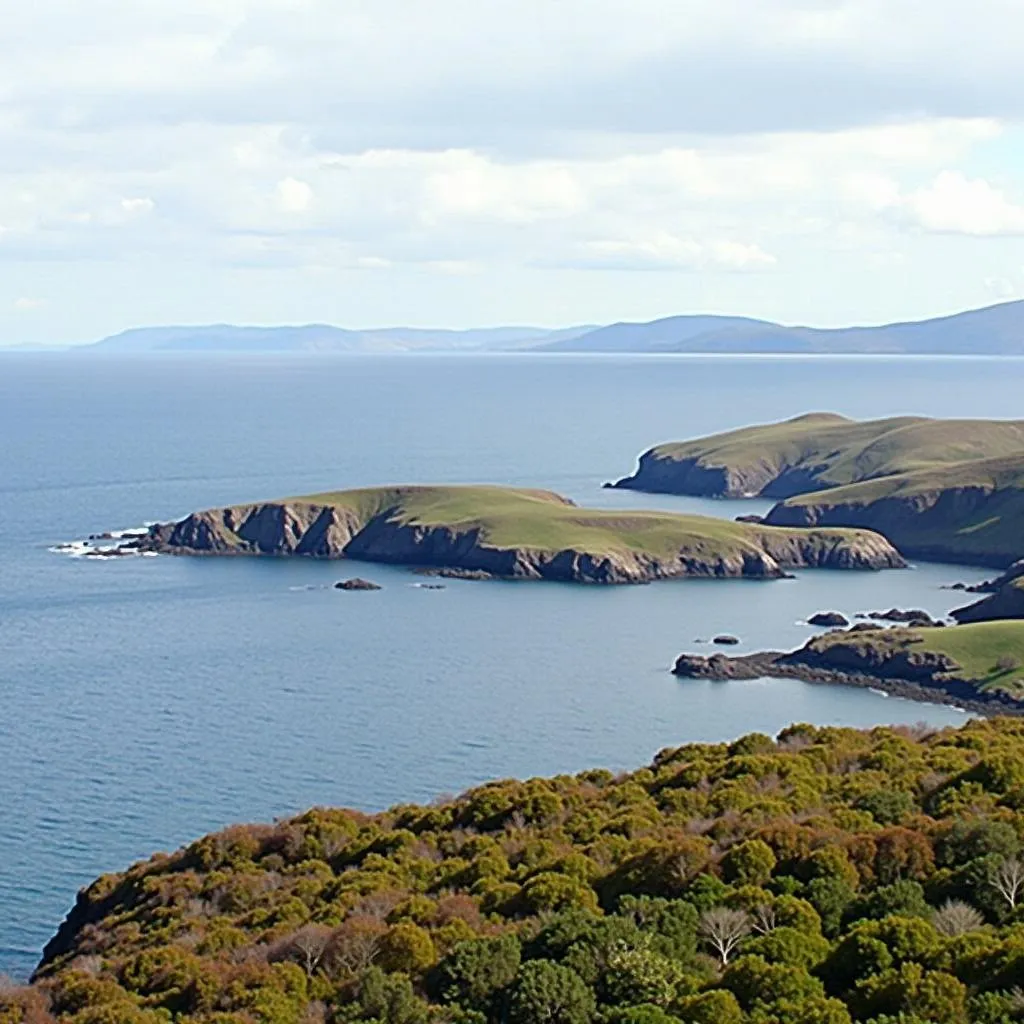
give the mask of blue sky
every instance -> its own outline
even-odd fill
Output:
[[[1016,44],[1024,35],[1024,7],[1012,0],[548,0],[92,0],[38,0],[5,13],[0,62],[0,344],[86,341],[136,325],[210,322],[452,326],[596,323],[690,312],[726,312],[823,325],[919,318],[1024,296],[1024,105]]]

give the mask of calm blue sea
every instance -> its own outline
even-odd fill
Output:
[[[602,491],[600,483],[630,471],[640,450],[658,442],[821,409],[868,417],[905,412],[1020,417],[1024,361],[980,360],[508,356],[140,358],[0,355],[0,796],[0,971],[24,977],[84,882],[234,821],[273,819],[322,802],[372,809],[457,791],[488,778],[639,765],[665,745],[775,731],[794,720],[821,723],[962,722],[954,710],[788,681],[717,684],[676,681],[667,671],[677,653],[720,631],[738,634],[745,649],[800,644],[811,631],[800,620],[817,610],[917,606],[942,614],[959,601],[943,584],[982,579],[985,571],[935,565],[882,574],[803,573],[791,581],[674,582],[631,588],[452,582],[443,591],[423,590],[404,570],[306,562],[153,558],[95,562],[51,553],[60,542],[225,503],[386,482],[490,482],[551,487],[583,503],[735,514],[767,507]],[[385,585],[376,593],[337,593],[328,585],[355,569]]]

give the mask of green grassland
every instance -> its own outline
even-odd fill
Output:
[[[780,423],[754,426],[710,437],[679,443],[662,444],[651,450],[656,457],[678,461],[697,458],[702,465],[738,469],[771,467],[775,471],[804,469],[820,487],[836,487],[855,482],[976,460],[1018,455],[1024,468],[1024,422],[901,417],[859,422],[831,413],[813,413]]]

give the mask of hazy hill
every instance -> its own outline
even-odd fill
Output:
[[[467,350],[514,349],[567,339],[592,330],[590,326],[554,330],[530,327],[503,327],[463,330],[428,329],[399,327],[359,330],[350,330],[323,324],[290,326],[258,327],[219,324],[214,325],[150,327],[127,330],[88,346],[91,350],[131,353],[163,351],[248,352],[396,352],[422,350]]]
[[[646,323],[618,323],[574,337],[544,340],[537,348],[550,351],[655,353],[664,352],[749,353],[853,353],[1024,355],[1024,301],[1015,301],[935,319],[877,326],[824,329],[782,325],[755,319],[721,316],[677,316]]]

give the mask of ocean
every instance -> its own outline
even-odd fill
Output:
[[[423,589],[414,575],[394,567],[289,560],[134,558],[99,561],[57,554],[52,547],[96,533],[172,518],[203,507],[345,487],[400,482],[482,482],[549,487],[587,505],[693,511],[725,516],[765,510],[770,503],[712,501],[604,490],[601,483],[629,473],[649,445],[822,409],[860,417],[905,414],[1020,417],[1024,361],[988,359],[494,355],[145,357],[14,353],[0,355],[0,800],[9,818],[0,833],[0,973],[26,977],[83,883],[233,822],[275,819],[321,803],[373,809],[458,791],[490,778],[639,766],[663,746],[777,730],[794,721],[862,726],[898,722],[961,723],[961,711],[855,690],[783,681],[712,683],[676,680],[668,671],[677,654],[722,631],[741,637],[740,651],[800,645],[813,631],[803,621],[817,610],[860,611],[897,605],[942,614],[963,601],[948,585],[992,575],[982,569],[934,564],[877,574],[808,571],[784,581],[675,581],[635,587],[449,581],[443,590]],[[374,593],[338,593],[332,582],[358,573],[384,586]]]

